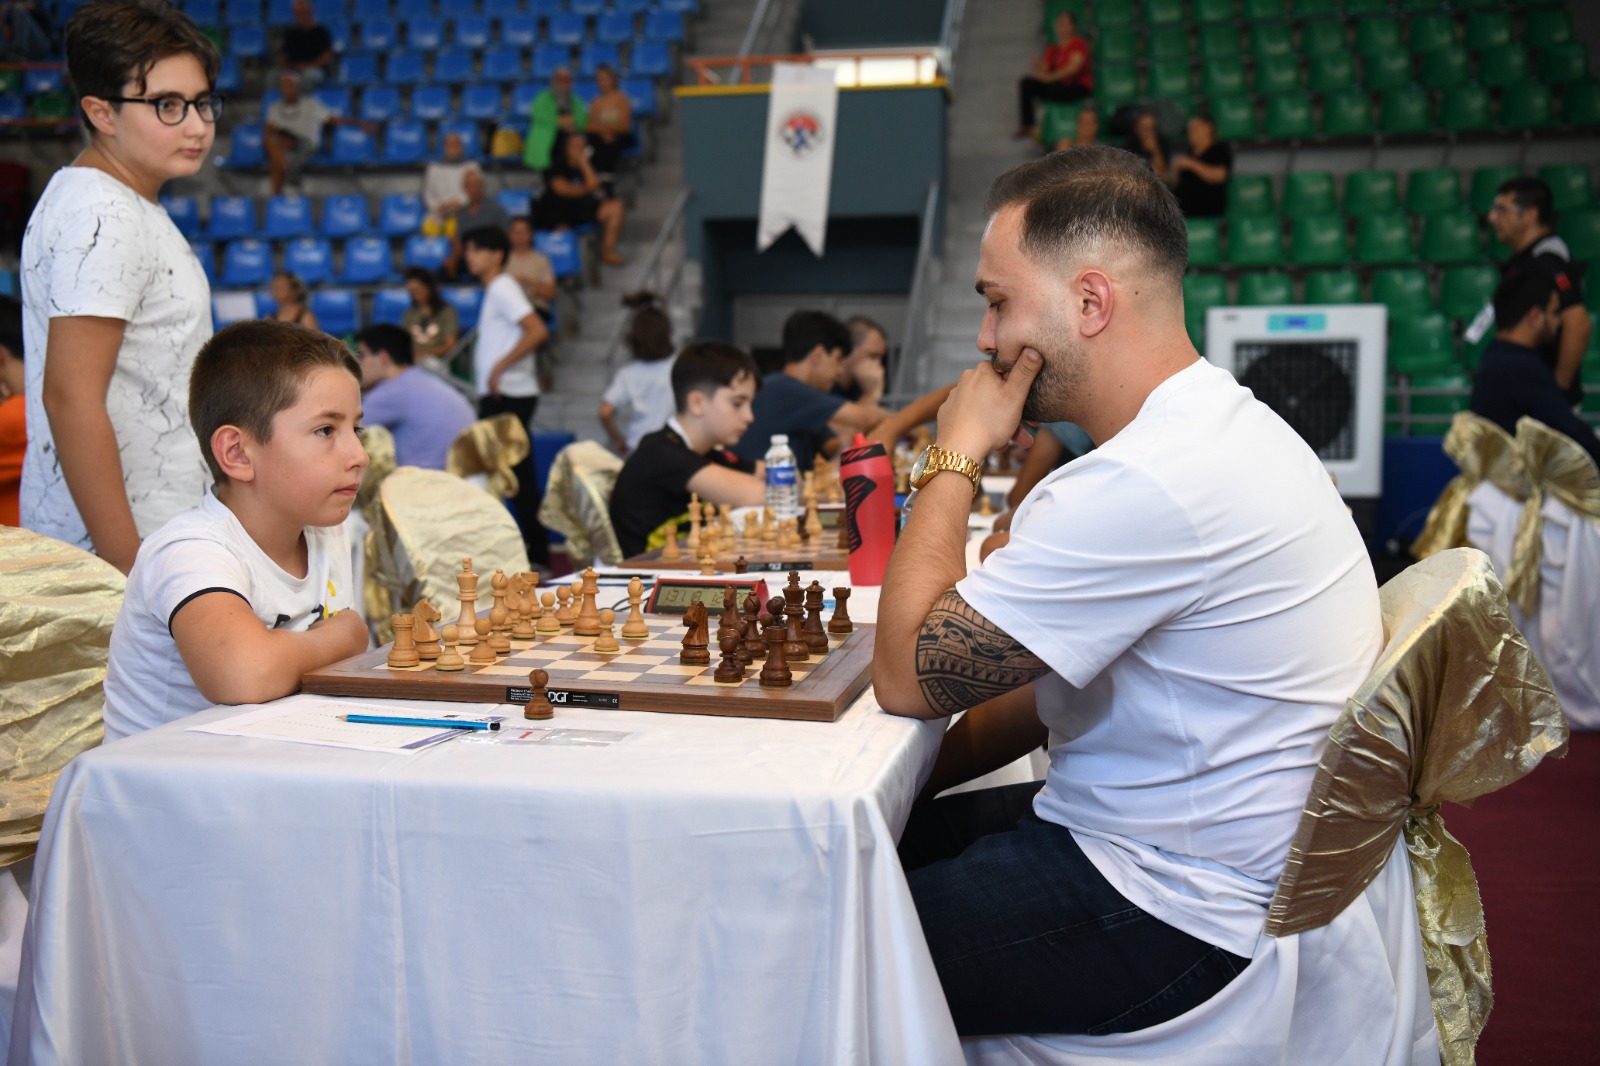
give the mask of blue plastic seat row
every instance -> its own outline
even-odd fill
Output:
[[[327,197],[323,202],[320,225],[310,226],[311,202],[301,196],[273,196],[265,204],[263,225],[258,226],[254,200],[244,196],[218,196],[211,199],[209,226],[202,227],[198,202],[192,196],[163,196],[161,200],[181,232],[193,242],[203,234],[212,241],[261,236],[273,239],[320,234],[331,239],[367,235],[405,237],[419,231],[425,210],[419,195],[394,193],[381,197],[375,222],[370,218],[366,198],[348,193]]]
[[[592,77],[602,63],[630,76],[667,77],[674,71],[670,46],[664,42],[637,41],[629,49],[626,61],[616,43],[587,44],[577,51],[576,61],[569,46],[557,44],[535,47],[525,68],[522,48],[509,45],[489,49],[483,53],[481,71],[476,71],[475,53],[457,48],[434,52],[431,76],[423,51],[400,49],[389,52],[381,70],[376,53],[362,51],[348,52],[340,58],[337,83],[345,87],[361,87],[383,83],[413,85],[429,81],[458,84],[474,81],[514,81],[526,76],[547,80],[560,68],[576,68],[580,77]]]
[[[382,236],[349,237],[343,244],[342,263],[336,270],[332,245],[325,237],[301,237],[288,242],[283,249],[282,269],[300,277],[310,287],[328,282],[361,286],[391,283],[399,277],[390,241]],[[240,237],[223,244],[220,267],[215,268],[214,284],[221,288],[252,288],[268,284],[276,270],[272,243],[257,237]],[[417,265],[432,270],[441,269],[450,252],[449,238],[413,234],[405,238],[399,265],[402,269]],[[215,253],[203,244],[195,248],[204,265]]]

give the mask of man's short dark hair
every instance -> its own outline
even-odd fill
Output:
[[[469,231],[462,236],[462,245],[472,244],[481,249],[499,252],[503,263],[509,256],[510,248],[509,239],[504,229],[496,226],[484,226]]]
[[[22,304],[16,299],[8,296],[0,296],[0,346],[8,350],[12,355],[20,360],[25,359]]]
[[[783,326],[782,345],[786,364],[799,363],[819,345],[829,352],[833,350],[848,351],[853,346],[849,329],[834,316],[819,310],[799,310],[790,315]]]
[[[1067,258],[1077,250],[1104,241],[1132,247],[1143,253],[1151,269],[1180,287],[1187,264],[1187,231],[1174,194],[1143,159],[1122,149],[1103,146],[1074,146],[1016,167],[997,178],[989,192],[984,214],[990,218],[1006,207],[1022,206],[1021,249],[1032,258]]]
[[[689,393],[697,391],[709,395],[722,387],[731,386],[739,377],[747,375],[753,379],[757,392],[761,386],[761,379],[756,363],[749,353],[735,346],[719,341],[704,341],[689,345],[680,352],[671,370],[671,379],[676,409],[680,414],[687,410]]]
[[[1538,220],[1543,226],[1554,227],[1556,219],[1553,195],[1547,183],[1537,177],[1519,176],[1507,180],[1498,187],[1496,195],[1506,195],[1520,208],[1534,210]]]
[[[220,68],[220,53],[187,15],[163,0],[92,0],[73,12],[64,25],[64,47],[67,71],[79,99],[79,114],[86,130],[95,132],[80,104],[83,97],[109,98],[123,96],[125,87],[131,82],[134,96],[144,96],[148,73],[160,60],[179,55],[191,55],[199,62],[209,86],[214,89]]]
[[[398,326],[386,322],[367,326],[356,334],[357,344],[364,344],[369,351],[375,354],[379,352],[387,353],[396,366],[409,366],[414,364],[413,341],[408,331]]]
[[[361,378],[360,366],[344,343],[321,331],[286,322],[267,319],[238,322],[217,332],[201,347],[194,364],[189,387],[189,417],[209,468],[219,484],[227,480],[211,448],[211,437],[221,426],[234,425],[260,443],[271,441],[275,415],[295,404],[308,377],[318,368],[333,367],[348,371],[359,385]]]
[[[1531,266],[1524,266],[1512,270],[1501,280],[1492,297],[1497,331],[1510,331],[1519,325],[1531,310],[1547,308],[1552,294],[1558,291],[1555,279],[1549,273]]]
[[[876,321],[864,315],[854,315],[846,321],[846,325],[850,332],[853,347],[863,344],[872,331],[883,336],[887,344],[887,331]]]

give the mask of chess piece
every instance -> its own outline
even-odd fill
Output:
[[[813,496],[808,506],[805,522],[805,532],[808,540],[819,536],[824,530],[817,508],[815,497]]]
[[[847,602],[851,592],[850,587],[835,587],[833,591],[836,603],[835,610],[827,626],[828,634],[847,635],[853,632],[854,628],[853,623],[849,617],[847,607]]]
[[[421,662],[413,641],[414,616],[409,614],[394,614],[392,620],[395,638],[387,658],[387,666],[394,668],[415,667]]]
[[[424,598],[417,602],[412,613],[416,621],[413,636],[419,658],[424,661],[434,661],[438,659],[441,649],[439,634],[432,624],[440,620],[440,615],[428,599]]]
[[[458,626],[452,625],[445,625],[440,632],[443,648],[438,659],[435,664],[435,670],[443,672],[452,672],[464,670],[465,663],[457,649]]]
[[[628,592],[629,614],[621,629],[621,636],[628,640],[643,640],[649,637],[649,628],[642,614],[642,580],[635,576],[629,581]]]
[[[804,603],[806,617],[801,627],[802,637],[812,653],[819,656],[827,654],[830,648],[828,637],[821,617],[824,599],[824,590],[818,581],[814,581],[806,588]]]
[[[766,658],[758,680],[761,687],[790,687],[793,682],[793,676],[787,662],[784,647],[786,631],[780,619],[765,613],[761,618],[763,629]],[[769,602],[781,605],[781,598],[775,597]]]
[[[703,602],[696,600],[690,604],[682,622],[687,631],[683,639],[679,662],[684,665],[710,665],[707,619],[707,611]]]
[[[574,591],[572,587],[567,585],[561,585],[555,590],[559,605],[556,609],[555,616],[560,629],[566,629],[572,625],[575,617],[572,602]]]
[[[472,570],[472,562],[470,556],[462,559],[461,570],[456,576],[459,591],[458,596],[460,607],[458,619],[456,624],[462,646],[471,647],[476,643],[475,629],[478,576]]]
[[[720,640],[722,634],[729,631],[737,632],[740,619],[737,588],[731,584],[724,587],[723,608],[719,621],[718,635]]]
[[[801,589],[799,573],[798,569],[790,569],[787,574],[786,588]]]
[[[803,662],[809,660],[811,652],[802,632],[804,590],[798,586],[797,581],[783,589],[785,626],[786,632],[785,653],[789,662]]]
[[[749,565],[744,555],[739,555],[735,563],[735,574],[748,574],[749,570]]]
[[[705,555],[700,558],[700,572],[701,576],[714,576],[717,572],[715,559],[709,555]]]
[[[510,654],[511,646],[506,623],[508,614],[504,607],[496,606],[489,611],[490,632],[488,640],[491,650],[498,656],[505,656]]]
[[[741,667],[749,667],[755,660],[756,654],[764,654],[764,642],[761,638],[757,621],[741,617],[738,622],[736,633],[738,640],[736,654]],[[752,650],[753,645],[757,650]]]
[[[547,635],[559,633],[562,628],[555,605],[556,593],[551,591],[545,591],[541,596],[543,607],[535,629],[537,633]]]
[[[521,641],[530,641],[536,639],[537,634],[533,626],[532,619],[538,611],[535,591],[531,586],[527,586],[523,580],[519,578],[516,596],[517,609],[516,616],[517,620],[510,634],[513,639]]]
[[[491,621],[486,618],[480,617],[475,621],[476,640],[471,653],[467,661],[476,664],[491,664],[497,661],[498,657],[490,641],[490,635]]]
[[[581,576],[581,597],[580,606],[574,621],[574,634],[588,637],[597,636],[599,632],[599,616],[596,604],[598,585],[595,571],[590,567],[584,570]]]
[[[678,561],[681,557],[681,552],[677,540],[677,525],[674,523],[668,527],[666,540],[662,549],[660,558],[664,561]]]
[[[598,622],[599,632],[592,646],[593,650],[598,653],[610,653],[619,651],[620,647],[613,631],[615,613],[609,609],[603,609],[598,612]]]
[[[978,514],[984,517],[990,517],[995,514],[992,499],[988,493],[981,493]]]
[[[744,601],[744,618],[742,626],[745,644],[745,656],[747,664],[755,662],[757,658],[764,656],[766,652],[760,619],[760,602],[752,590]]]
[[[554,709],[548,698],[547,688],[550,674],[544,669],[537,668],[530,671],[529,681],[532,692],[531,697],[524,711],[524,718],[531,720],[546,720],[554,717]]]
[[[724,684],[739,684],[745,679],[744,667],[740,660],[739,652],[741,642],[739,634],[734,629],[725,629],[720,634],[718,645],[722,655],[722,659],[713,676],[713,682]]]
[[[492,606],[504,608],[507,594],[509,590],[509,580],[502,569],[496,569],[491,579],[491,587],[493,602]]]

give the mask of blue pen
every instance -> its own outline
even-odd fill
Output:
[[[348,714],[341,717],[349,723],[425,727],[435,727],[497,731],[501,728],[499,719],[486,721],[414,718],[406,717]]]

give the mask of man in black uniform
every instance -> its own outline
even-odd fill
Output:
[[[280,62],[283,67],[298,74],[308,89],[322,83],[333,60],[333,47],[332,36],[327,28],[316,21],[310,0],[296,0],[293,6],[295,24],[285,29],[280,52]]]

